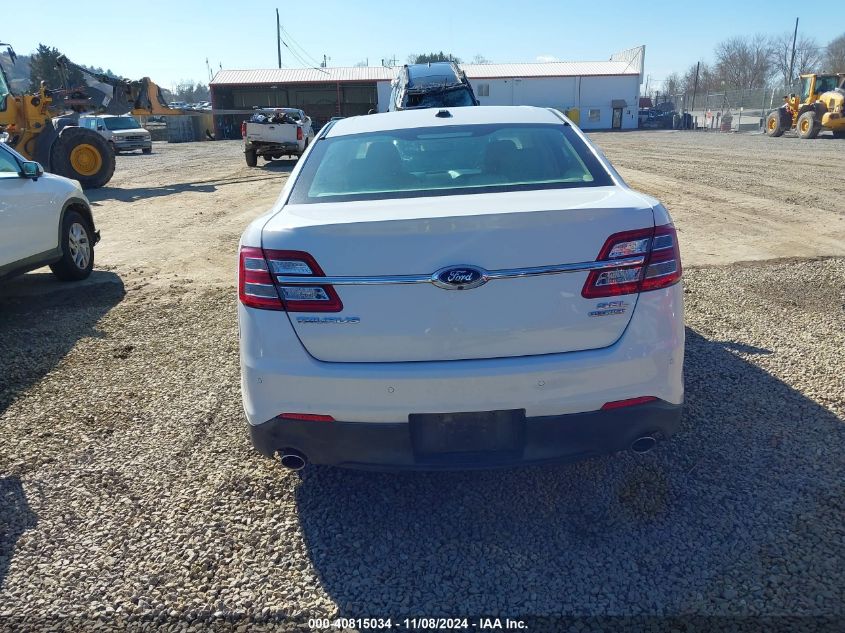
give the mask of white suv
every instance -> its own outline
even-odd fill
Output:
[[[38,163],[29,161],[4,144],[0,142],[0,280],[48,265],[56,276],[63,280],[79,280],[88,277],[93,267],[95,245],[99,240],[89,203],[78,182],[59,176],[45,173]]]
[[[116,153],[141,149],[144,154],[150,154],[152,150],[151,133],[140,125],[134,117],[126,115],[122,116],[108,115],[81,115],[79,119],[79,125],[97,132],[107,140]]]
[[[680,257],[676,233],[666,209],[657,200],[629,189],[605,158],[571,121],[555,110],[527,107],[478,107],[395,112],[340,120],[326,126],[293,171],[274,209],[248,226],[240,241],[239,314],[243,402],[255,447],[293,469],[314,463],[378,469],[470,468],[575,459],[630,448],[645,452],[678,429],[683,399],[684,331]]]

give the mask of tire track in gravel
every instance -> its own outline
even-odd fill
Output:
[[[766,260],[790,257],[845,256],[845,216],[830,209],[811,208],[785,203],[771,206],[770,201],[749,193],[734,193],[727,195],[723,190],[695,181],[684,181],[668,176],[624,168],[621,173],[632,187],[656,197],[667,206],[680,233],[682,256],[698,265],[715,264],[730,261]]]
[[[657,198],[667,206],[679,230],[684,261],[687,266],[731,263],[741,261],[845,254],[845,181],[840,173],[845,151],[845,142],[830,138],[807,143],[796,138],[773,139],[759,135],[730,135],[714,133],[657,132],[595,133],[590,135],[601,147],[630,185]]]

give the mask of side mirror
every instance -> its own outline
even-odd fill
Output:
[[[97,128],[98,131],[104,131],[105,129],[105,127],[101,125],[98,125]]]
[[[21,177],[28,178],[36,180],[45,173],[42,167],[38,162],[32,161],[26,161],[22,163],[22,169],[20,173]]]

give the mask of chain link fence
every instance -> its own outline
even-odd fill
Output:
[[[798,85],[760,88],[756,89],[688,92],[669,95],[659,94],[654,108],[659,114],[659,125],[650,125],[641,117],[641,127],[657,127],[729,132],[755,132],[764,129],[765,120],[769,113],[783,104],[783,97],[791,93],[798,93]]]

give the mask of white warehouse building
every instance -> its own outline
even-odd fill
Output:
[[[645,45],[614,54],[608,61],[511,63],[497,64],[461,64],[481,105],[530,105],[556,108],[565,112],[584,129],[634,129],[638,127],[638,104],[643,75]],[[238,70],[220,70],[210,83],[213,107],[217,109],[248,109],[254,107],[295,107],[303,109],[320,125],[333,116],[354,116],[374,110],[386,113],[391,91],[391,82],[397,75],[399,67],[329,67]],[[239,130],[239,121],[217,116],[217,132]]]
[[[462,65],[481,105],[526,105],[554,107],[570,114],[583,129],[636,129],[638,125],[638,108],[641,84],[643,80],[644,46],[616,54],[608,61],[586,62],[562,62]]]

